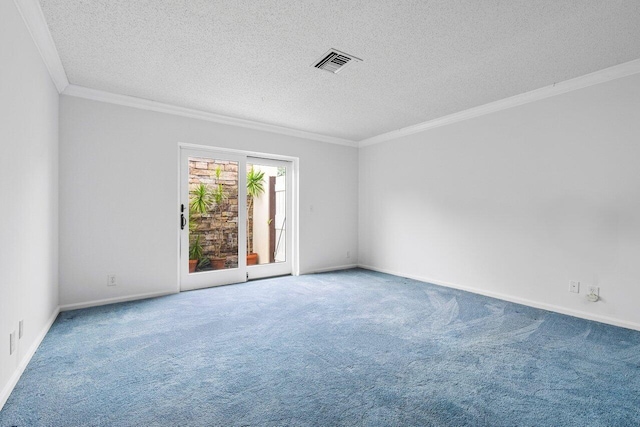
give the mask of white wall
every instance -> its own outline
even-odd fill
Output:
[[[177,253],[176,232],[178,224],[177,208],[178,142],[206,145],[300,157],[300,268],[302,273],[354,263],[357,250],[357,149],[271,133],[258,131],[66,96],[62,96],[60,102],[60,296],[62,305],[159,292],[174,292],[177,288]],[[115,287],[106,287],[107,274],[116,274],[119,282]],[[347,251],[351,251],[352,259],[344,258]]]
[[[398,274],[470,289],[482,293],[640,329],[640,123],[640,75],[635,75],[518,107],[416,134],[394,141],[362,148],[359,155],[359,260],[361,265]],[[600,287],[602,301],[594,304],[586,302],[584,290],[593,283]],[[581,280],[582,286],[579,296],[568,292],[569,280]]]
[[[28,354],[39,341],[39,336],[45,330],[58,305],[58,258],[58,210],[58,94],[20,15],[12,1],[1,1],[0,6],[0,408],[17,377],[20,364],[24,364]],[[19,320],[24,320],[24,337],[19,340],[16,354],[9,356],[9,334],[15,330],[17,334]]]

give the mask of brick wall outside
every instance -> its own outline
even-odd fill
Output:
[[[238,163],[234,162],[200,158],[189,158],[189,188],[190,192],[202,183],[214,190],[218,184],[222,184],[224,192],[227,196],[221,206],[213,206],[209,213],[200,215],[196,214],[190,219],[197,224],[194,233],[200,234],[205,258],[214,258],[216,246],[220,245],[220,256],[226,258],[225,268],[237,268],[238,262]],[[251,212],[249,212],[250,219],[248,232],[251,240],[252,230]],[[216,181],[216,170],[219,166],[221,171],[220,179]],[[252,250],[249,248],[248,253]]]

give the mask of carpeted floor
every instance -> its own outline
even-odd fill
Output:
[[[141,301],[61,313],[0,414],[0,426],[358,426],[640,426],[640,333],[384,274],[361,270],[265,280]]]

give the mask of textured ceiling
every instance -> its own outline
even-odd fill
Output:
[[[442,1],[271,0],[39,0],[67,75],[72,84],[356,141],[426,121],[640,58],[640,0],[588,0],[506,1],[494,0]],[[309,66],[331,47],[364,59],[336,75]]]

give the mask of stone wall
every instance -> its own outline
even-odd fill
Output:
[[[225,268],[236,268],[238,264],[238,168],[237,162],[222,161],[202,158],[189,158],[189,193],[201,184],[206,184],[212,191],[220,184],[226,197],[220,206],[213,205],[208,213],[200,215],[196,214],[191,218],[197,225],[194,232],[200,235],[205,258],[215,258],[218,246],[220,257],[226,258]],[[216,168],[221,169],[220,178],[216,179]]]

